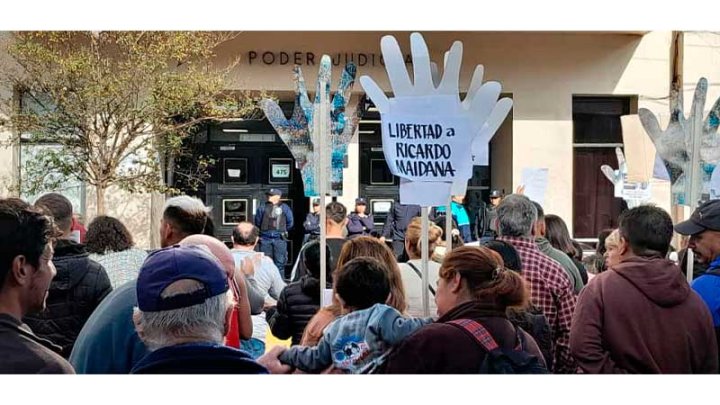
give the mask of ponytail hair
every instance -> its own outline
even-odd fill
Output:
[[[502,309],[509,307],[526,307],[529,300],[529,293],[525,282],[521,276],[516,273],[505,268],[502,258],[497,252],[485,247],[462,246],[451,251],[445,258],[438,275],[445,280],[453,278],[459,273],[470,295],[478,301],[490,301]]]

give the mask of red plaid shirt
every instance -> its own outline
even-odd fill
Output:
[[[530,287],[532,303],[540,309],[546,317],[552,330],[554,345],[554,373],[575,373],[576,365],[569,348],[569,337],[572,317],[576,303],[576,297],[567,274],[559,263],[540,252],[534,240],[530,238],[514,237],[498,237],[497,239],[509,243],[517,250],[522,262],[522,274]]]

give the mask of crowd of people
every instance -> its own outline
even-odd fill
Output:
[[[69,199],[58,193],[45,194],[32,204],[12,197],[0,201],[0,373],[159,374],[369,373],[388,374],[427,373],[467,374],[472,373],[564,374],[585,373],[718,373],[720,357],[720,200],[702,204],[687,221],[674,225],[667,212],[648,204],[621,213],[618,228],[602,232],[595,254],[587,256],[571,237],[563,218],[545,213],[541,205],[520,194],[491,193],[491,202],[471,221],[460,196],[454,196],[449,214],[442,206],[433,210],[428,235],[430,257],[427,286],[422,284],[422,231],[419,206],[393,204],[382,232],[376,232],[364,198],[358,198],[352,213],[335,200],[323,208],[316,200],[304,223],[306,239],[286,280],[287,233],[293,226],[292,211],[282,202],[280,190],[271,189],[265,206],[259,207],[252,222],[237,223],[229,241],[216,239],[209,210],[198,198],[180,196],[167,199],[159,226],[161,249],[147,251],[137,248],[128,229],[117,218],[97,216],[82,237]],[[682,264],[683,250],[692,249],[703,271],[689,284],[682,268],[669,256],[674,232],[686,236],[678,259]],[[320,209],[326,213],[326,285],[321,285]],[[267,333],[290,341],[290,346],[265,347]],[[426,289],[431,300],[431,314],[424,313],[422,298]],[[323,307],[320,295],[332,290],[332,302]],[[445,222],[452,221],[452,234],[445,235]]]

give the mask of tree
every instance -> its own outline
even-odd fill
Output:
[[[5,124],[14,134],[11,142],[29,142],[55,145],[37,151],[35,160],[26,164],[22,188],[30,194],[53,188],[61,181],[78,180],[96,189],[98,215],[105,212],[105,192],[112,184],[131,192],[178,192],[173,181],[165,182],[166,171],[182,179],[182,184],[196,187],[207,178],[207,167],[213,160],[202,156],[192,160],[193,166],[173,167],[174,160],[189,153],[186,138],[194,133],[200,125],[216,119],[250,117],[258,113],[255,99],[250,93],[226,91],[226,82],[239,59],[219,62],[215,50],[218,46],[236,37],[235,33],[215,32],[46,32],[13,32],[7,50],[13,65],[2,68],[2,75],[14,88],[14,96],[3,103],[7,119]]]

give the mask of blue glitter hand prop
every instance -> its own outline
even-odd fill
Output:
[[[330,100],[330,88],[332,63],[329,56],[323,55],[321,60],[314,103],[310,102],[300,66],[295,66],[293,71],[296,88],[295,103],[291,119],[287,119],[276,102],[266,99],[261,101],[260,105],[269,121],[291,152],[301,173],[306,197],[312,197],[320,194],[319,180],[320,176],[319,170],[329,170],[327,189],[329,195],[342,196],[344,159],[347,152],[347,145],[352,137],[359,120],[359,107],[353,116],[348,117],[346,112],[351,90],[355,80],[356,68],[353,63],[348,63],[344,68],[336,94]],[[329,156],[330,167],[320,168],[320,136],[329,136],[326,146],[325,156]],[[322,128],[328,128],[329,134],[322,135]],[[322,116],[322,111],[328,112]]]
[[[652,112],[646,109],[640,109],[638,113],[644,128],[652,140],[670,175],[672,186],[673,203],[681,205],[692,205],[700,200],[703,194],[710,195],[711,175],[720,161],[720,140],[716,134],[720,123],[720,98],[716,101],[705,120],[703,118],[708,84],[706,78],[701,78],[696,87],[690,116],[686,118],[684,114],[682,92],[672,91],[670,97],[670,121],[666,130],[661,130],[657,119]]]

